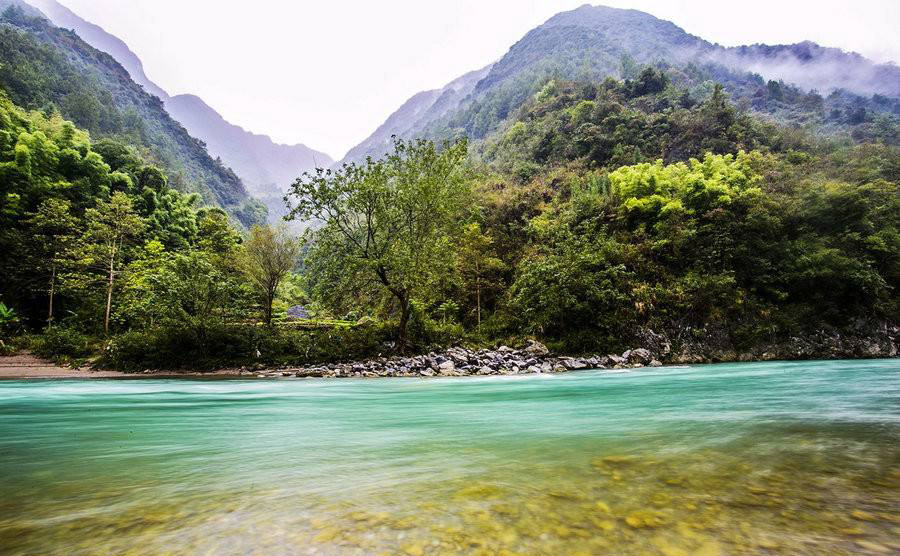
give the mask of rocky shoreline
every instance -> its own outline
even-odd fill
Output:
[[[596,355],[581,357],[553,355],[542,343],[532,340],[519,350],[504,345],[496,349],[471,349],[452,347],[444,351],[406,357],[399,356],[374,358],[363,361],[279,368],[243,367],[237,370],[238,375],[260,377],[337,378],[416,377],[448,377],[538,374],[593,369],[619,369],[662,366],[666,364],[693,364],[732,361],[745,361],[882,358],[897,357],[900,332],[896,326],[885,326],[878,334],[844,335],[823,332],[813,337],[797,337],[758,347],[751,352],[739,353],[733,350],[683,343],[678,352],[671,348],[672,343],[664,336],[647,331],[641,339],[645,347],[630,349],[620,354]]]
[[[441,352],[407,357],[380,357],[358,362],[296,367],[280,369],[258,369],[242,368],[238,372],[261,376],[344,378],[407,377],[448,377],[556,373],[582,369],[633,368],[647,366],[663,366],[647,349],[628,350],[621,355],[582,357],[552,356],[544,344],[532,340],[524,348],[516,349],[505,346],[492,350],[473,350],[460,347],[453,347]]]

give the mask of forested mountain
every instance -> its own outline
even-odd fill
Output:
[[[168,94],[147,77],[140,60],[123,41],[108,33],[102,28],[83,19],[66,7],[54,0],[27,0],[37,8],[58,27],[75,31],[83,40],[95,48],[109,54],[127,70],[132,79],[149,93],[158,97],[165,102],[168,98]]]
[[[416,95],[384,124],[375,135],[410,137],[417,134],[440,138],[462,135],[480,139],[499,129],[529,97],[537,93],[549,79],[600,81],[608,77],[634,79],[643,65],[652,65],[668,71],[698,99],[710,95],[714,81],[724,84],[734,103],[761,114],[800,127],[816,127],[820,132],[855,132],[858,124],[872,124],[882,115],[900,113],[897,101],[900,96],[900,68],[890,64],[876,64],[857,54],[806,42],[793,45],[725,48],[689,34],[672,23],[639,11],[586,5],[574,10],[557,14],[519,40],[470,87],[468,97],[459,100],[453,110],[417,115],[412,126],[404,118],[410,104],[417,105],[434,97],[428,92]],[[361,160],[365,154],[372,154],[373,141],[368,140],[348,153],[346,161]],[[382,154],[389,145],[381,140],[379,147]],[[395,125],[393,119],[400,119],[405,125]]]
[[[278,219],[284,214],[283,195],[288,185],[302,172],[317,166],[328,167],[334,162],[328,155],[301,144],[289,145],[275,143],[266,135],[255,134],[227,121],[199,97],[188,94],[171,96],[146,76],[141,62],[125,43],[96,25],[85,20],[54,0],[31,0],[56,26],[73,30],[90,45],[113,56],[145,90],[161,99],[170,115],[185,127],[191,135],[202,140],[213,157],[218,157],[240,177],[249,192],[267,205],[272,219]]]
[[[112,138],[140,148],[143,156],[163,168],[169,174],[169,183],[181,192],[199,192],[206,203],[224,207],[242,223],[248,225],[265,218],[265,208],[249,196],[240,179],[234,172],[210,156],[203,143],[190,136],[183,126],[169,116],[160,99],[147,93],[113,57],[90,46],[73,32],[56,27],[46,19],[29,16],[21,9],[11,5],[0,14],[0,85],[17,105],[27,109],[39,109],[49,114],[57,110],[66,118],[90,132],[94,139]]]

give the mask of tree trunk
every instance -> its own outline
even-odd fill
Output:
[[[480,329],[481,321],[481,298],[480,294],[481,290],[480,283],[476,287],[477,311],[477,325]]]
[[[477,259],[475,262],[476,276],[475,278],[476,294],[477,327],[480,329],[481,319],[481,295],[480,297],[481,289],[480,278],[481,276],[480,265]]]
[[[264,314],[265,320],[267,326],[271,326],[272,322],[274,294],[273,292],[267,292],[266,297],[266,306],[264,310]]]
[[[408,298],[405,296],[398,296],[400,303],[400,307],[401,311],[400,320],[398,327],[398,347],[400,352],[405,353],[408,347],[407,342],[407,328],[410,315],[410,304]]]
[[[53,314],[54,306],[53,308],[55,288],[55,282],[56,266],[55,264],[51,266],[51,276],[49,292],[49,296],[48,317],[47,322],[49,328],[52,324],[53,318]]]
[[[114,259],[112,256],[110,260],[108,280],[107,301],[106,305],[104,325],[105,335],[109,336],[109,324],[111,309],[111,305],[114,277]]]

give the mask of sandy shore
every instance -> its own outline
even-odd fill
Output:
[[[83,379],[98,378],[133,378],[148,377],[159,378],[163,377],[214,376],[237,376],[240,372],[235,369],[226,369],[208,372],[183,372],[161,371],[149,373],[127,373],[111,370],[96,370],[85,367],[75,369],[56,365],[51,362],[41,359],[29,353],[20,353],[15,355],[0,357],[0,379],[50,379],[73,378]],[[253,376],[245,372],[243,376]]]
[[[0,378],[95,378],[124,376],[124,373],[113,371],[94,371],[86,368],[76,369],[58,366],[27,353],[16,354],[16,355],[0,357]]]

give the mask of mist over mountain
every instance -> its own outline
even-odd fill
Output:
[[[782,80],[805,88],[826,92],[841,89],[864,95],[878,94],[895,97],[900,95],[900,68],[893,63],[877,64],[857,53],[844,51],[840,49],[821,46],[809,40],[800,43],[788,45],[773,45],[757,44],[716,50],[709,53],[708,59],[729,66],[760,74],[769,79]]]
[[[360,161],[367,155],[383,155],[391,134],[407,137],[423,133],[435,137],[464,133],[475,139],[484,137],[505,120],[549,78],[600,82],[606,78],[632,78],[640,66],[648,65],[673,68],[698,68],[724,83],[736,101],[761,79],[779,81],[825,95],[836,94],[845,102],[860,102],[849,97],[877,94],[893,98],[900,97],[900,68],[892,64],[877,64],[858,54],[821,46],[808,41],[792,45],[755,45],[726,48],[690,34],[673,23],[637,10],[586,5],[555,15],[517,41],[501,59],[483,69],[458,78],[466,81],[451,109],[429,111],[437,97],[436,90],[415,94],[385,121],[371,137],[350,150],[342,162]],[[783,108],[772,102],[760,107],[758,102],[752,108],[771,113]]]
[[[128,71],[129,75],[149,93],[161,99],[170,115],[182,124],[190,134],[202,140],[212,156],[219,158],[239,176],[250,193],[263,201],[269,209],[271,219],[284,214],[282,197],[288,185],[303,172],[317,166],[328,167],[334,162],[328,155],[301,144],[291,145],[277,144],[265,135],[255,134],[229,122],[198,96],[187,94],[171,96],[145,74],[141,61],[122,40],[94,24],[85,20],[54,0],[33,0],[32,4],[38,8],[58,27],[74,30],[83,40],[92,46],[111,55]]]
[[[255,134],[229,122],[197,96],[184,94],[170,97],[166,104],[167,110],[195,136],[203,138],[210,153],[220,158],[240,176],[252,194],[266,204],[270,213],[270,220],[280,219],[285,213],[283,195],[289,185],[304,171],[317,167],[329,167],[334,161],[326,154],[302,145],[286,145],[274,143],[268,136]]]

